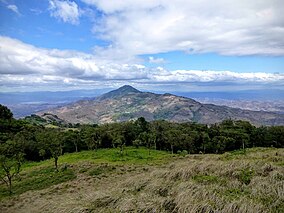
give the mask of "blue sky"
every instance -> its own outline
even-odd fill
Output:
[[[233,0],[229,2],[224,0],[208,1],[178,0],[174,2],[163,0],[49,0],[0,0],[0,90],[4,92],[8,91],[65,90],[81,89],[114,88],[125,84],[129,84],[142,89],[149,89],[170,92],[176,89],[180,91],[216,91],[264,89],[284,89],[284,16],[282,10],[284,3],[280,0],[269,1],[265,0]]]
[[[186,54],[185,52],[177,51],[157,54],[153,57],[164,59],[164,67],[171,69],[185,69],[208,70],[229,70],[239,72],[268,72],[272,73],[277,72],[283,72],[284,68],[284,57],[278,56],[271,56],[273,57],[257,55],[245,56],[229,56],[221,55],[214,53],[192,54]],[[142,57],[146,59],[154,55],[146,55]],[[147,66],[151,66],[151,63],[147,62]]]

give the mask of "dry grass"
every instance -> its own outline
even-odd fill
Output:
[[[183,158],[175,158],[172,163],[158,166],[136,165],[121,165],[115,168],[113,166],[89,164],[83,165],[74,165],[74,169],[78,170],[77,179],[42,190],[27,192],[19,196],[3,202],[0,206],[0,212],[99,212],[105,213],[110,212],[199,212],[205,213],[210,212],[284,212],[284,149],[262,149],[258,148],[249,150],[246,154],[238,153],[228,153],[221,155],[189,155]],[[84,170],[84,166],[89,169]],[[79,172],[80,168],[84,172]]]

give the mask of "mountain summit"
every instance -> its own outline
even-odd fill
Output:
[[[109,92],[100,96],[99,96],[97,100],[102,100],[111,98],[115,98],[130,94],[137,94],[142,92],[133,87],[129,85],[125,85],[115,90]]]
[[[242,120],[248,121],[256,125],[284,125],[284,115],[269,112],[245,110],[223,106],[219,106],[211,104],[202,104],[192,99],[174,95],[168,93],[164,94],[158,94],[147,92],[142,92],[128,85],[126,85],[115,90],[111,91],[92,100],[83,100],[61,107],[39,113],[38,114],[43,116],[46,113],[52,114],[69,123],[105,123],[126,121],[142,117],[149,121],[162,119],[177,122],[194,122],[206,124],[211,124],[220,122],[225,119]]]

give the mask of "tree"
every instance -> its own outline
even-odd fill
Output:
[[[87,144],[90,150],[95,150],[95,152],[98,148],[101,142],[101,138],[100,133],[98,129],[94,129],[89,136],[89,138],[87,140]]]
[[[148,132],[149,130],[149,124],[145,119],[144,117],[140,117],[135,121],[135,125],[137,126],[139,133],[144,132]]]
[[[0,119],[5,120],[9,120],[13,118],[13,115],[9,108],[8,108],[5,106],[0,104]]]
[[[55,167],[56,171],[58,171],[58,163],[59,155],[60,157],[63,153],[61,152],[63,151],[62,142],[63,141],[62,134],[59,132],[55,132],[49,132],[49,139],[48,148],[51,154],[54,159]]]
[[[49,135],[49,139],[48,148],[51,154],[54,159],[55,170],[58,171],[58,159],[62,154],[62,134],[59,132],[50,132]]]
[[[204,155],[206,151],[206,149],[210,141],[210,139],[208,133],[204,132],[201,133],[202,141],[202,150]]]
[[[172,155],[174,153],[174,149],[175,145],[177,145],[178,144],[180,140],[180,135],[181,137],[182,133],[180,130],[174,129],[170,129],[172,130],[168,130],[166,133],[167,142],[170,146],[171,151]]]
[[[10,194],[12,194],[12,180],[19,174],[21,166],[23,159],[23,152],[21,146],[21,144],[19,144],[15,141],[11,140],[9,140],[4,143],[1,144],[0,149],[0,176],[3,182],[5,182],[8,188]]]
[[[133,146],[136,146],[134,147],[139,148],[140,145],[142,145],[142,141],[139,139],[135,139],[133,142]]]
[[[212,140],[212,144],[215,150],[215,152],[216,154],[221,153],[225,150],[226,146],[226,137],[222,136],[215,136]]]
[[[125,142],[124,138],[120,135],[117,135],[114,139],[114,144],[117,148],[118,146],[120,150],[120,154],[122,157],[123,153]]]
[[[154,132],[155,136],[155,149],[159,149],[160,150],[165,149],[166,137],[166,131],[170,129],[170,127],[171,123],[167,121],[163,121],[159,120],[157,121],[153,121],[151,124],[151,131]]]
[[[65,132],[65,149],[67,149],[67,153],[68,152],[75,150],[75,152],[78,152],[78,145],[80,144],[81,140],[80,136],[80,132],[78,131],[68,130],[70,131]]]
[[[45,129],[37,135],[37,140],[40,141],[40,145],[42,148],[40,151],[42,155],[43,152],[44,154],[43,149],[50,153],[53,158],[54,158],[54,162],[55,170],[58,171],[58,161],[59,157],[63,154],[63,133],[57,130],[53,129]]]
[[[150,152],[152,147],[155,143],[155,137],[154,133],[152,133],[142,132],[139,136],[139,138],[146,147],[148,148],[149,154],[149,156],[151,152]]]
[[[190,134],[182,133],[184,134],[179,135],[178,138],[176,138],[178,144],[177,144],[179,149],[184,150],[186,150],[188,154],[189,153],[194,153],[196,149],[195,150],[194,142],[195,138],[194,135]]]
[[[268,139],[270,140],[270,146],[272,146],[278,148],[283,148],[284,146],[284,126],[271,126],[273,127],[269,127],[267,134],[268,135],[267,138]]]

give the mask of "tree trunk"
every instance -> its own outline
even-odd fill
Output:
[[[172,144],[171,146],[171,153],[174,154],[173,151],[174,146]]]
[[[9,174],[8,178],[8,182],[9,186],[8,185],[9,191],[10,196],[12,193],[12,178]]]
[[[55,168],[58,173],[58,157],[53,158],[55,159]]]

